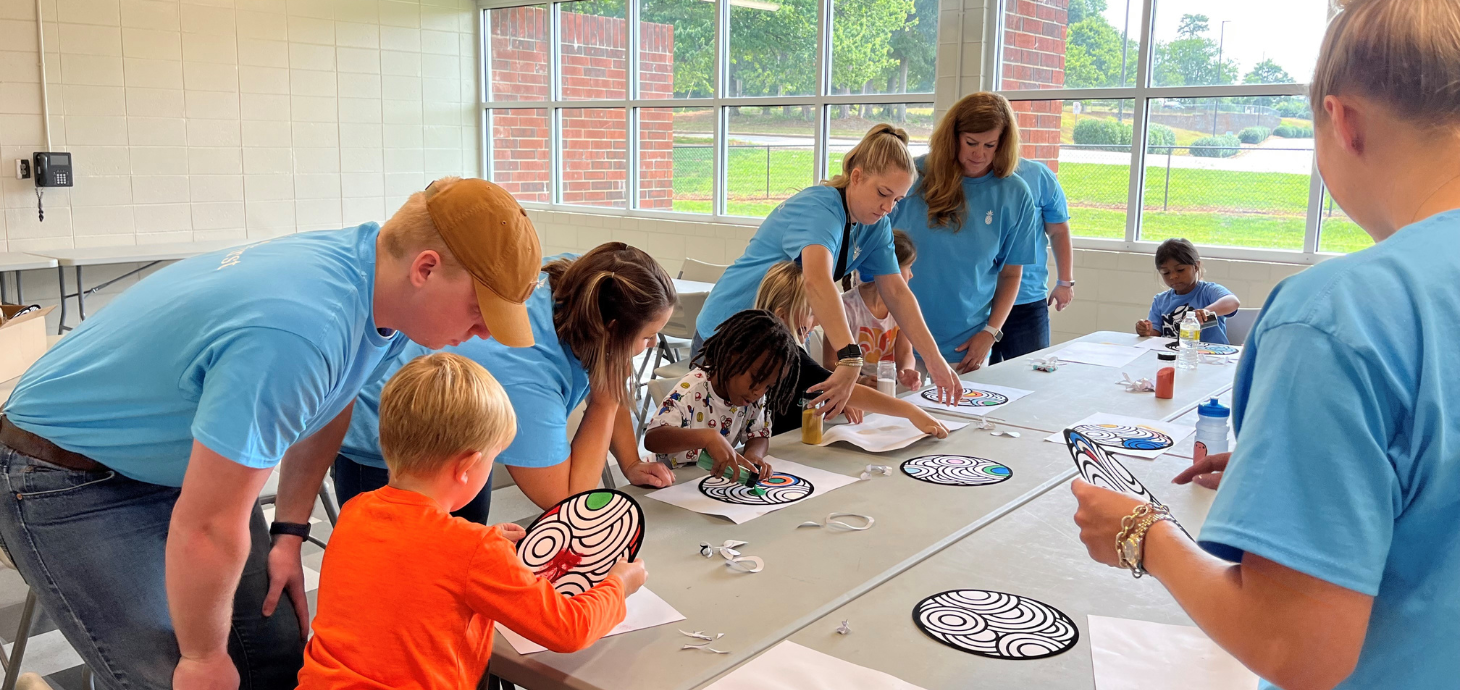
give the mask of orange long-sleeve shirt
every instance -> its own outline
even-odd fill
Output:
[[[556,593],[550,583],[526,568],[499,530],[452,517],[427,496],[389,486],[351,499],[344,507],[323,560],[316,615],[299,678],[300,688],[439,689],[474,689],[490,658],[494,620],[553,651],[570,652],[589,646],[622,621],[626,614],[622,581],[612,576],[591,590],[571,598]]]

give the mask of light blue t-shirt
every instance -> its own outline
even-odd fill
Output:
[[[1357,669],[1339,688],[1453,688],[1460,673],[1456,642],[1460,637],[1460,384],[1456,357],[1460,340],[1460,284],[1444,278],[1460,274],[1460,211],[1451,211],[1411,225],[1370,249],[1319,264],[1282,282],[1272,293],[1246,344],[1234,390],[1234,420],[1238,443],[1199,537],[1203,548],[1233,562],[1248,551],[1308,575],[1375,598]]]
[[[1205,281],[1200,281],[1191,291],[1184,295],[1179,295],[1169,289],[1154,296],[1148,319],[1152,325],[1160,329],[1163,337],[1179,337],[1180,324],[1189,310],[1204,309],[1224,297],[1233,294],[1222,285]],[[1214,321],[1204,325],[1201,334],[1201,342],[1229,344],[1225,326],[1228,316],[1218,315]]]
[[[907,232],[918,250],[910,286],[918,300],[922,313],[944,359],[956,363],[964,356],[954,350],[987,325],[1000,271],[1007,265],[1027,265],[1036,261],[1035,235],[1042,235],[1042,224],[1028,185],[1016,174],[1002,179],[991,173],[978,178],[962,178],[966,209],[963,227],[929,227],[928,208],[919,184],[892,212],[892,227]]]
[[[800,261],[802,250],[809,245],[825,246],[832,255],[833,271],[840,251],[847,216],[838,190],[830,186],[816,185],[805,189],[785,201],[768,215],[750,241],[744,254],[728,268],[712,290],[697,318],[697,332],[707,339],[720,324],[739,311],[752,308],[761,281],[774,264],[785,261]],[[859,270],[864,279],[900,273],[893,246],[890,221],[885,217],[872,225],[852,223],[851,234],[853,247],[849,250],[847,272]]]
[[[344,230],[305,233],[191,258],[162,269],[132,286],[52,348],[23,375],[4,412],[12,423],[61,447],[87,456],[134,480],[169,486],[181,486],[194,440],[240,465],[259,469],[276,465],[291,445],[319,431],[353,401],[370,373],[408,341],[403,335],[383,336],[374,323],[372,309],[378,225],[371,223]]]
[[[1043,225],[1067,222],[1070,218],[1065,195],[1054,172],[1041,162],[1021,158],[1016,174],[1022,178],[1029,187],[1041,216],[1041,228],[1035,235],[1035,262],[1024,267],[1020,291],[1015,304],[1020,305],[1047,300],[1049,291],[1048,248],[1049,243]]]
[[[442,350],[462,355],[484,366],[506,391],[517,417],[517,433],[511,444],[497,456],[496,463],[524,467],[545,467],[555,465],[567,459],[571,452],[566,432],[568,416],[585,398],[589,390],[588,374],[574,354],[558,338],[553,322],[553,296],[543,281],[526,302],[535,345],[525,348],[510,348],[494,340],[473,339]],[[409,361],[433,351],[412,343],[384,367],[361,391],[341,453],[360,464],[381,468],[386,467],[379,445],[379,405],[381,392],[391,376]]]

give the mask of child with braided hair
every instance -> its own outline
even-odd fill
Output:
[[[719,476],[732,465],[764,477],[772,472],[765,458],[772,432],[771,415],[790,406],[796,390],[796,372],[800,349],[790,331],[773,312],[752,309],[739,312],[719,325],[695,357],[691,371],[675,385],[649,424],[643,442],[646,449],[658,455],[658,460],[672,466],[695,463],[703,449],[713,461],[712,475]]]

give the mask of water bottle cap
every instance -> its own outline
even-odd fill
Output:
[[[1230,416],[1231,412],[1230,408],[1222,405],[1215,397],[1208,402],[1198,406],[1198,412],[1199,416],[1207,417],[1226,418]]]

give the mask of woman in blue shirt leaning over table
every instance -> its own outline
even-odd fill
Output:
[[[474,339],[444,349],[480,362],[505,389],[519,418],[516,438],[496,456],[526,496],[544,510],[575,493],[597,487],[608,452],[612,452],[632,483],[663,487],[672,483],[672,473],[663,464],[641,461],[627,403],[631,360],[646,349],[670,316],[676,297],[671,278],[647,253],[622,243],[603,243],[580,257],[557,256],[544,265],[536,289],[525,303],[534,342],[528,347],[510,348],[494,340]],[[408,361],[433,351],[412,343],[363,388],[333,472],[340,503],[358,494],[382,487],[389,481],[379,444],[379,397],[387,380]],[[454,514],[485,525],[491,497],[490,482],[473,501]],[[585,398],[588,402],[582,420],[571,442],[567,436],[568,417]]]
[[[1028,185],[1015,173],[1020,161],[1018,127],[1007,99],[992,93],[976,93],[959,100],[940,121],[932,136],[929,154],[918,161],[922,178],[910,196],[893,212],[893,226],[909,233],[918,251],[911,288],[925,310],[928,325],[944,358],[959,363],[954,367],[960,374],[980,368],[994,344],[1002,338],[1002,328],[1019,294],[1023,266],[1035,262],[1035,236],[1040,230],[1040,218]]]
[[[892,227],[887,217],[912,186],[916,173],[904,130],[879,123],[842,159],[843,174],[821,184],[809,187],[782,203],[764,220],[740,258],[728,268],[709,295],[698,317],[693,352],[729,316],[753,306],[757,289],[771,266],[788,260],[802,263],[808,299],[829,343],[837,350],[840,365],[828,380],[811,389],[821,395],[812,401],[830,418],[840,413],[851,395],[862,367],[862,354],[851,333],[836,282],[855,270],[874,277],[878,292],[924,362],[943,400],[952,403],[962,393],[954,372],[941,355],[924,319],[918,302],[903,279],[893,249]]]
[[[1094,560],[1154,575],[1210,637],[1265,680],[1262,688],[1453,688],[1460,675],[1460,531],[1460,368],[1455,359],[1460,333],[1460,182],[1460,6],[1452,0],[1345,0],[1328,28],[1311,86],[1318,168],[1335,200],[1379,244],[1317,265],[1282,282],[1272,293],[1246,344],[1233,391],[1237,450],[1199,462],[1176,479],[1224,469],[1219,490],[1195,544],[1150,504],[1075,480],[1081,538]],[[1122,535],[1122,519],[1138,511],[1157,522]]]

